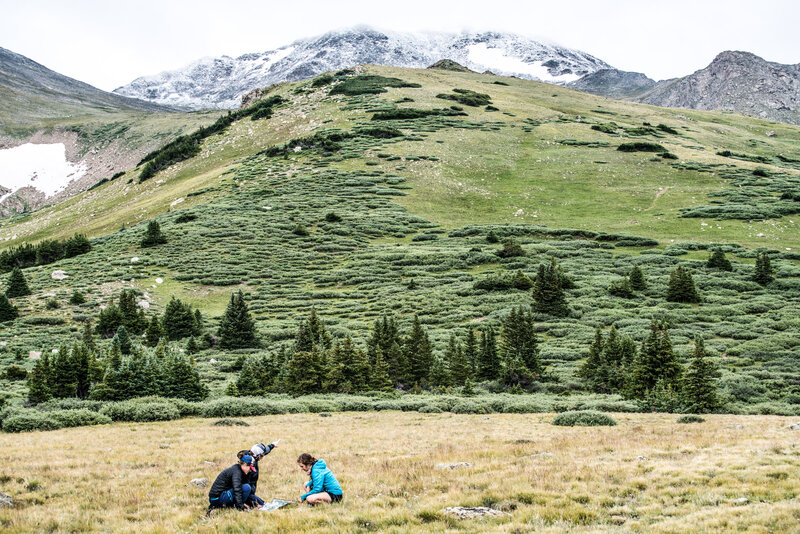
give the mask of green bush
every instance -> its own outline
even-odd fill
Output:
[[[657,143],[645,142],[632,142],[630,143],[622,143],[617,149],[618,151],[627,152],[668,152],[666,148]]]
[[[422,406],[421,406],[418,411],[420,413],[442,413],[443,411],[442,409],[437,406],[433,404],[427,404]]]
[[[87,426],[101,424],[108,424],[112,422],[111,418],[98,412],[86,409],[76,409],[74,410],[56,410],[48,412],[47,415],[61,427],[72,427]]]
[[[47,412],[41,412],[33,410],[22,410],[24,411],[14,412],[7,416],[3,420],[3,431],[12,433],[34,431],[54,430],[62,427],[56,421],[50,418]]]
[[[553,419],[552,424],[559,426],[617,426],[616,421],[610,416],[604,413],[590,410],[584,410],[582,411],[570,411],[559,414]]]
[[[246,422],[238,419],[228,418],[222,418],[214,422],[213,425],[218,426],[251,426]]]
[[[137,422],[166,421],[177,419],[181,417],[179,410],[169,401],[146,401],[144,402],[140,399],[133,400],[107,403],[104,407],[100,409],[100,413],[109,417],[114,421]]]
[[[256,397],[225,397],[205,403],[201,408],[201,416],[208,418],[234,417],[268,415],[294,413],[289,407],[287,401],[277,401]]]
[[[377,75],[360,75],[358,76],[350,77],[337,84],[330,90],[329,95],[334,95],[339,94],[349,96],[355,96],[365,94],[377,94],[387,92],[387,87],[398,88],[420,88],[421,84],[406,82],[400,79],[391,77],[385,77]]]
[[[705,422],[704,418],[698,415],[691,414],[689,415],[684,415],[677,419],[677,423],[685,424],[692,423],[700,423]]]
[[[460,414],[487,414],[493,411],[488,404],[477,400],[471,400],[467,401],[462,401],[455,404],[451,410],[453,413]]]

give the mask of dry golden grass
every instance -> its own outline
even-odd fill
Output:
[[[16,506],[0,510],[0,529],[4,532],[83,532],[440,532],[798,532],[800,528],[800,480],[800,433],[785,428],[794,420],[770,416],[709,416],[703,424],[680,425],[672,414],[618,414],[619,427],[566,428],[549,425],[553,415],[468,415],[385,412],[377,413],[335,413],[328,417],[310,414],[249,418],[250,427],[215,427],[212,420],[190,419],[154,424],[117,424],[30,434],[0,435],[0,490],[13,496]],[[308,451],[325,459],[344,486],[345,502],[332,507],[294,507],[273,513],[221,511],[206,519],[207,491],[187,484],[191,479],[205,477],[212,481],[219,471],[233,463],[236,450],[282,437],[281,446],[263,460],[259,494],[265,498],[296,498],[305,479],[294,463],[299,453]],[[443,507],[489,505],[510,513],[503,519],[457,520],[441,515]],[[470,462],[475,467],[451,471],[434,469],[437,463]]]

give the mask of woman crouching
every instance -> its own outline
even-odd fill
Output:
[[[341,501],[343,497],[342,488],[333,474],[328,468],[324,460],[315,458],[308,453],[304,453],[299,456],[297,463],[300,469],[304,471],[311,479],[303,485],[309,491],[299,497],[298,502],[306,502],[311,505],[323,503],[336,503]]]

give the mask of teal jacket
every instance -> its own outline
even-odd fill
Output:
[[[310,487],[309,491],[301,496],[301,500],[305,500],[309,495],[326,492],[332,495],[342,495],[343,491],[337,480],[333,474],[328,468],[324,460],[320,459],[312,466],[311,473],[311,480],[305,486]]]

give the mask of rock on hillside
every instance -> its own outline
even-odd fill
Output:
[[[614,99],[632,99],[651,89],[656,85],[656,81],[652,80],[642,73],[623,71],[616,69],[604,69],[588,74],[577,80],[566,85],[574,89]]]
[[[272,51],[247,54],[234,58],[226,56],[201,59],[181,69],[139,78],[113,92],[118,94],[191,109],[214,108],[235,108],[240,105],[241,97],[254,89],[283,81],[298,81],[326,72],[362,64],[370,64],[414,68],[424,68],[443,58],[447,58],[477,72],[488,70],[498,74],[562,84],[568,83],[596,70],[609,68],[608,64],[584,52],[537,41],[518,35],[494,32],[449,34],[445,33],[428,33],[420,34],[385,32],[363,27],[358,27],[300,40]]]

